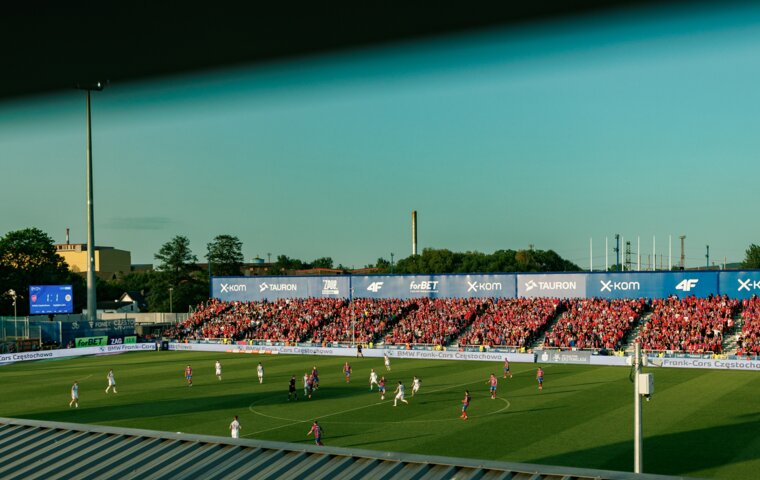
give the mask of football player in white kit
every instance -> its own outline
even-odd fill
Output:
[[[384,354],[384,364],[387,371],[390,371],[391,369],[390,364],[390,360],[387,354],[388,353]]]
[[[230,425],[229,428],[231,432],[231,437],[236,439],[239,438],[240,431],[242,428],[238,420],[238,417],[239,416],[235,415],[233,420]]]
[[[378,386],[379,387],[377,374],[374,369],[371,369],[371,371],[369,381],[370,391],[372,391],[373,384]]]
[[[78,383],[79,382],[75,381],[72,386],[71,389],[71,396],[70,409],[72,405],[78,408],[78,392],[79,388]]]
[[[258,374],[259,383],[261,384],[263,383],[264,369],[263,365],[259,361],[257,368],[257,376]]]
[[[417,393],[420,387],[421,380],[417,377],[415,376],[414,375],[413,380],[412,397]]]
[[[409,403],[404,398],[404,386],[403,384],[400,380],[395,391],[396,395],[394,399],[394,407],[397,406],[397,401],[400,401],[407,404]]]
[[[221,363],[217,360],[215,364],[215,374],[217,377],[220,382],[222,380],[221,375],[222,377],[222,367]]]
[[[110,369],[107,375],[107,379],[108,385],[106,389],[105,388],[105,393],[108,393],[111,388],[113,388],[113,393],[117,393],[116,384],[114,374],[112,369]]]

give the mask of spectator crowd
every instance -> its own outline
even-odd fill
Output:
[[[646,304],[644,299],[633,300],[621,299],[612,300],[593,298],[576,300],[568,303],[567,311],[563,313],[553,328],[547,335],[544,342],[544,348],[556,347],[567,348],[620,350],[623,341],[637,323]]]
[[[745,355],[760,356],[760,297],[754,296],[750,299],[746,299],[742,301],[743,313],[742,312],[743,322],[742,329],[737,341],[737,355]]]
[[[663,299],[655,299],[651,301],[652,313],[649,319],[639,332],[639,340],[644,350],[662,350],[692,353],[723,353],[723,334],[733,327],[734,322],[733,317],[738,311],[739,301],[725,296],[712,296],[705,298],[689,297],[681,299],[674,297]]]
[[[723,353],[724,335],[733,329],[735,316],[741,309],[745,321],[737,341],[737,353],[743,355],[760,355],[760,300],[756,297],[740,302],[724,296],[705,297],[624,300],[586,299],[566,300],[539,298],[480,298],[348,299],[313,298],[247,302],[224,302],[212,299],[198,306],[190,316],[165,331],[163,335],[180,340],[214,339],[330,343],[384,343],[390,345],[424,344],[445,346],[457,341],[460,346],[509,347],[529,347],[537,341],[556,316],[560,316],[543,341],[544,348],[620,349],[647,309],[651,309],[651,315],[639,331],[638,338],[645,350],[696,353]]]
[[[460,345],[490,346],[495,347],[505,346],[521,348],[528,346],[535,341],[540,332],[555,315],[562,302],[557,299],[540,298],[530,299],[525,298],[503,299],[488,298],[483,313],[474,321],[470,330],[464,334],[460,340]]]

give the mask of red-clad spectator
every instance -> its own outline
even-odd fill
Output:
[[[760,356],[760,297],[754,296],[750,299],[746,299],[742,301],[743,313],[742,312],[743,324],[741,332],[737,341],[737,355],[743,355]]]
[[[420,298],[413,301],[412,310],[403,316],[400,320],[384,338],[385,344],[424,344],[447,345],[463,331],[474,320],[485,300],[478,298],[438,298],[434,299]]]
[[[561,303],[559,299],[537,298],[533,299],[518,298],[514,299],[488,299],[483,313],[474,321],[470,330],[461,336],[460,345],[509,346],[518,348],[528,346],[534,341],[541,330],[555,315]]]
[[[633,300],[579,299],[569,303],[568,309],[559,319],[553,328],[546,336],[544,346],[550,347],[619,350],[622,346],[622,342],[638,321],[646,303],[645,299]]]
[[[367,343],[376,341],[385,331],[389,326],[393,326],[397,320],[412,308],[415,300],[357,298],[353,300],[346,308],[342,308],[331,322],[325,323],[314,333],[313,341],[318,343],[329,342],[342,342],[347,343],[354,340],[358,343]]]
[[[738,310],[739,302],[724,296],[713,296],[706,298],[689,297],[680,300],[676,297],[652,300],[652,315],[639,332],[639,340],[644,350],[663,350],[693,353],[723,353],[723,334],[733,322],[732,318]]]

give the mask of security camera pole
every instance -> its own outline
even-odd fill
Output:
[[[94,221],[93,183],[92,166],[91,110],[91,101],[90,94],[92,90],[102,91],[104,86],[103,82],[92,82],[94,83],[77,84],[77,88],[81,90],[86,90],[87,94],[86,99],[86,119],[87,141],[86,157],[87,165],[86,171],[87,199],[87,229],[88,233],[87,244],[87,255],[88,259],[87,276],[87,321],[96,321],[96,295],[95,262]]]

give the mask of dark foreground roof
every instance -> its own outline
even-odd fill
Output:
[[[607,479],[670,480],[683,477],[675,477],[524,464],[358,450],[207,436],[77,424],[0,418],[0,479],[98,479],[111,478],[190,479],[245,478],[268,479],[336,478],[345,479],[487,479],[542,480]]]

